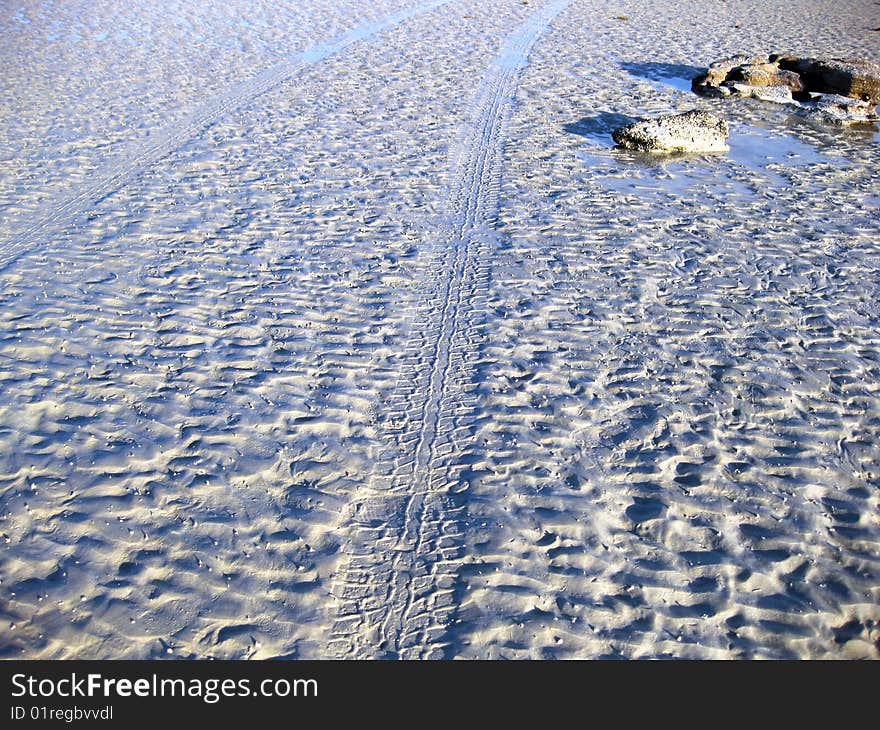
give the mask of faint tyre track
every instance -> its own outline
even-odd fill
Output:
[[[0,251],[0,271],[4,270],[22,256],[39,246],[52,236],[62,232],[79,217],[86,213],[99,201],[124,185],[141,171],[169,155],[204,129],[235,109],[264,94],[308,67],[339,53],[354,44],[386,30],[415,16],[449,3],[451,0],[432,0],[388,16],[381,20],[360,25],[340,37],[318,45],[286,62],[273,66],[238,84],[205,102],[185,118],[170,124],[153,135],[147,140],[137,142],[122,158],[95,174],[94,181],[74,193],[55,202],[48,213],[20,233],[7,240]]]
[[[338,612],[329,647],[337,657],[440,658],[445,654],[444,635],[455,611],[454,586],[461,553],[463,507],[457,494],[464,490],[456,457],[469,433],[468,420],[476,400],[470,395],[471,361],[480,338],[480,310],[488,288],[488,261],[492,255],[501,171],[502,129],[516,90],[518,75],[534,42],[570,1],[561,0],[546,4],[510,36],[484,76],[472,106],[471,123],[466,126],[450,156],[450,180],[445,222],[427,243],[425,269],[428,279],[419,284],[424,294],[412,322],[409,345],[402,356],[400,379],[390,402],[386,425],[388,448],[370,485],[354,497],[349,515],[351,536],[345,547],[347,561],[335,590]]]

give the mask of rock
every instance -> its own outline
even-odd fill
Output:
[[[738,66],[730,70],[726,78],[727,82],[733,82],[749,86],[758,87],[784,86],[796,92],[805,90],[804,84],[799,74],[789,70],[784,70],[771,63],[755,63]]]
[[[749,64],[764,63],[766,59],[744,55],[738,55],[711,63],[706,73],[695,77],[692,81],[692,91],[706,95],[725,94],[718,89],[727,79],[728,74],[735,68]]]
[[[800,76],[792,71],[782,69],[765,58],[746,56],[736,56],[711,64],[706,73],[695,78],[692,82],[692,89],[697,93],[712,96],[741,96],[779,103],[794,103],[792,92],[801,93],[805,90]]]
[[[879,121],[875,105],[870,102],[834,94],[824,94],[817,97],[814,101],[802,104],[799,114],[808,120],[828,125],[843,126],[855,124],[870,124]]]
[[[769,102],[784,104],[797,104],[792,95],[792,89],[788,86],[752,86],[736,83],[719,87],[731,93],[735,93],[740,96],[748,98],[753,98]]]
[[[735,68],[747,65],[765,63],[767,60],[761,57],[740,54],[728,58],[713,62],[709,67],[707,74],[714,79],[719,78],[723,81],[729,72]]]
[[[726,140],[728,136],[728,127],[726,121],[707,112],[699,110],[693,110],[682,114],[664,115],[652,120],[640,121],[620,128],[614,131],[613,138],[618,145],[630,149],[649,152],[723,152],[729,149]]]
[[[869,102],[876,105],[880,102],[880,64],[862,60],[854,60],[801,58],[789,55],[775,54],[770,57],[780,69],[798,74],[802,81],[806,90],[811,91],[846,96]]]

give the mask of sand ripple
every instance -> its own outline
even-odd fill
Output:
[[[880,657],[880,267],[876,133],[815,129],[771,105],[701,99],[682,89],[691,70],[727,53],[774,51],[877,56],[872,2],[772,4],[751,1],[607,4],[576,0],[549,27],[529,56],[505,122],[499,169],[485,179],[500,207],[475,266],[481,283],[448,363],[450,387],[434,394],[440,414],[464,404],[469,416],[450,426],[440,459],[456,482],[453,548],[437,535],[444,580],[428,590],[446,617],[442,633],[423,626],[422,637],[452,657]],[[434,276],[430,242],[448,224],[446,203],[457,182],[449,151],[467,132],[479,79],[538,3],[460,1],[415,17],[316,65],[231,112],[120,187],[1,272],[0,318],[0,651],[5,657],[326,657],[340,616],[335,586],[351,564],[352,511],[379,474],[418,329],[412,318]],[[180,16],[158,15],[139,2],[94,13],[64,8],[49,16],[35,3],[0,26],[4,58],[35,58],[32,78],[2,77],[7,114],[1,126],[0,233],[4,242],[118,152],[243,76],[408,3],[256,3],[245,24],[235,3],[224,11],[182,2]],[[631,117],[698,107],[720,109],[731,122],[731,153],[723,156],[649,160],[611,150],[610,129]],[[373,500],[362,519],[392,529],[404,514],[395,500]],[[368,562],[390,566],[385,582],[408,580],[385,544]],[[717,18],[692,33],[692,16]],[[418,455],[418,445],[401,438],[402,454]],[[112,31],[87,19],[112,17]]]

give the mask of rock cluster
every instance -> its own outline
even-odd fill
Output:
[[[823,123],[843,125],[878,121],[876,107],[880,100],[880,64],[864,61],[804,58],[787,54],[773,54],[768,57],[760,57],[741,55],[712,63],[705,73],[693,78],[692,87],[695,92],[711,96],[740,96],[797,106],[802,115]]]
[[[645,120],[624,126],[612,132],[614,141],[622,147],[645,152],[723,152],[729,149],[727,144],[728,128],[726,121],[700,109],[680,114],[666,115],[650,120]]]

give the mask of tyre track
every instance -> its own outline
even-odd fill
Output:
[[[467,488],[460,478],[464,467],[456,457],[469,434],[468,420],[477,402],[469,393],[475,352],[480,340],[480,309],[488,292],[489,261],[498,234],[494,230],[499,199],[502,148],[501,131],[515,93],[518,76],[533,43],[571,0],[548,2],[511,35],[487,71],[472,106],[471,119],[450,154],[450,181],[444,222],[426,244],[423,295],[414,315],[396,389],[390,398],[385,430],[388,444],[369,486],[355,495],[348,516],[351,536],[345,546],[347,561],[335,588],[338,615],[331,634],[330,649],[337,657],[440,658],[445,654],[444,635],[455,611],[454,588],[461,551],[464,509],[459,494]]]
[[[308,67],[339,53],[354,44],[386,30],[420,14],[447,4],[452,0],[431,0],[390,15],[381,20],[360,25],[340,37],[318,45],[286,62],[273,66],[238,84],[205,102],[184,119],[170,124],[147,140],[134,144],[132,149],[120,160],[95,174],[95,181],[73,194],[56,201],[48,213],[17,235],[7,240],[0,251],[0,273],[21,257],[52,237],[62,232],[103,198],[118,190],[141,171],[169,155],[200,132],[235,109],[264,94]]]

